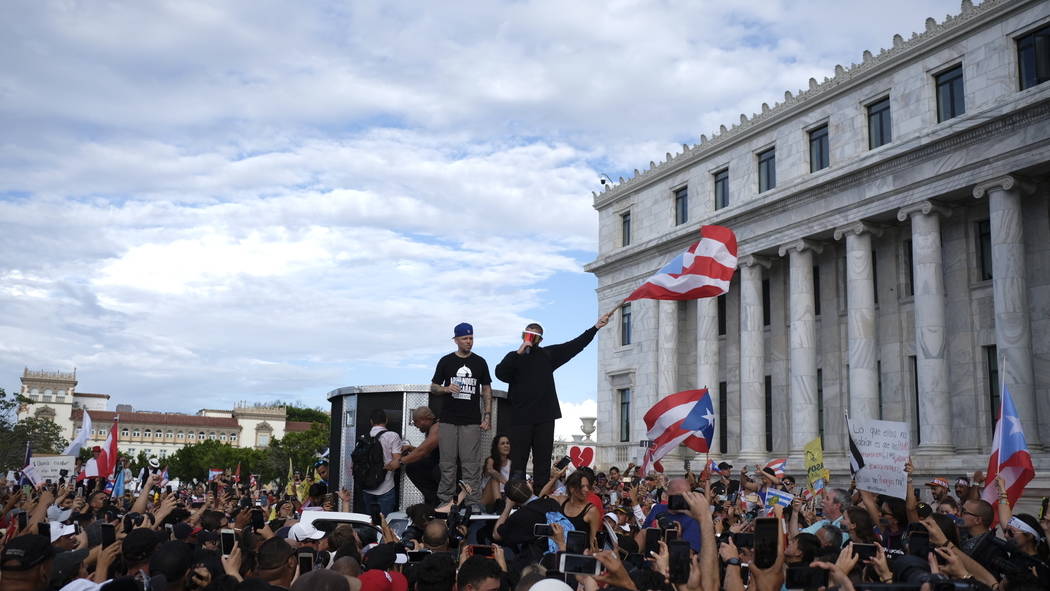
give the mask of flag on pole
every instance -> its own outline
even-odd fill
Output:
[[[101,447],[101,452],[97,461],[97,476],[104,478],[111,476],[115,471],[118,455],[118,438],[119,416],[115,416],[114,420],[107,438]],[[87,476],[95,476],[89,472]]]
[[[774,506],[789,507],[794,498],[793,494],[773,488],[767,488],[763,501],[766,506],[771,508]]]
[[[850,469],[851,477],[855,477],[856,473],[865,466],[864,458],[854,440],[852,434],[849,424],[848,413],[845,417],[847,430],[850,461]]]
[[[727,292],[737,265],[737,245],[735,236],[729,228],[714,225],[700,227],[701,239],[684,252],[674,258],[627,297],[625,301],[641,299],[672,300],[687,300],[719,296]]]
[[[296,495],[296,492],[294,484],[294,474],[291,457],[288,458],[289,465],[286,486],[285,491],[287,495]]]
[[[765,467],[773,470],[774,474],[777,478],[783,478],[785,474],[786,459],[774,459],[768,463]]]
[[[699,390],[689,390],[676,393],[659,400],[643,417],[647,428],[647,437],[652,443],[643,462],[643,471],[647,469],[649,464],[657,462],[680,444],[700,453],[708,452],[710,441],[713,436],[715,418],[711,396],[706,388]]]
[[[25,485],[36,486],[35,470],[31,463],[32,454],[30,441],[27,440],[20,480],[19,479],[19,484],[23,486]]]
[[[123,496],[125,491],[125,471],[122,466],[117,466],[112,488],[112,497],[117,498]]]
[[[1012,509],[1025,487],[1035,476],[1034,468],[1023,431],[1022,424],[1009,392],[1004,382],[1002,389],[999,412],[993,436],[992,449],[988,464],[985,487],[981,498],[995,506],[999,493],[996,484],[996,477],[1001,476],[1004,480],[1008,502]]]
[[[62,453],[62,455],[78,456],[81,448],[87,443],[92,429],[92,424],[89,412],[85,410],[82,413],[82,424],[77,436]]]
[[[168,466],[165,466],[162,471],[160,475],[160,482],[158,486],[162,488],[167,485],[170,479],[169,477]]]

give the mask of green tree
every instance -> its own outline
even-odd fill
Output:
[[[317,460],[318,456],[329,446],[329,431],[327,425],[314,423],[308,431],[288,433],[282,438],[272,440],[268,450],[268,456],[271,472],[277,479],[282,481],[286,480],[290,457],[293,470],[299,471],[306,475]]]
[[[215,468],[234,471],[240,463],[242,480],[247,483],[249,473],[264,474],[263,470],[269,467],[265,450],[258,450],[250,448],[239,448],[213,440],[207,440],[194,445],[186,446],[167,458],[170,476],[186,482],[195,479],[202,481],[206,479],[209,469]]]
[[[282,406],[286,409],[286,419],[289,421],[320,423],[326,426],[330,424],[330,414],[320,408],[313,408],[277,401],[269,403],[269,406],[279,407]]]
[[[18,394],[9,395],[0,387],[0,471],[23,468],[26,445],[28,441],[34,454],[52,454],[61,453],[68,444],[57,424],[50,420],[28,416],[21,420],[17,420],[18,409],[22,405],[31,405],[33,401]]]

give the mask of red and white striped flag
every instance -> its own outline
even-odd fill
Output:
[[[783,478],[785,473],[784,469],[786,465],[786,459],[775,459],[769,462],[765,467],[771,469],[774,473],[777,478]]]
[[[697,452],[702,453],[709,451],[709,442],[713,436],[715,416],[713,410],[713,404],[708,390],[704,388],[699,390],[687,390],[664,397],[651,407],[643,417],[647,428],[647,438],[651,442],[642,465],[643,472],[647,472],[650,463],[655,464],[668,453],[683,444]],[[658,467],[657,471],[662,471],[662,467]]]
[[[711,225],[700,227],[701,239],[686,251],[678,255],[627,297],[625,301],[641,299],[672,300],[687,300],[719,296],[727,292],[737,265],[737,245],[735,235],[729,228]]]

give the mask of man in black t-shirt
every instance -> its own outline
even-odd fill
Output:
[[[483,358],[471,352],[473,344],[473,329],[470,324],[462,323],[454,328],[454,339],[458,350],[441,358],[437,364],[430,388],[431,394],[444,396],[444,400],[438,415],[441,425],[438,436],[441,474],[438,496],[442,504],[452,500],[456,491],[457,460],[462,467],[463,480],[472,488],[466,502],[473,506],[480,507],[481,450],[480,443],[481,431],[487,431],[490,427],[492,402],[491,379],[487,363]],[[479,407],[479,398],[484,400],[484,414]]]

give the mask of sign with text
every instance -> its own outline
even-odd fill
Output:
[[[863,466],[855,475],[857,488],[902,499],[906,497],[907,475],[904,469],[910,455],[910,431],[908,423],[849,417],[848,424],[852,438],[863,458]]]
[[[75,456],[70,456],[57,455],[55,456],[34,456],[30,458],[30,464],[34,469],[36,481],[42,483],[50,480],[55,484],[62,476],[62,471],[66,470],[65,477],[68,480],[72,475],[75,479]]]
[[[822,490],[826,485],[830,477],[829,473],[824,464],[821,438],[818,437],[804,446],[804,460],[807,476],[807,482],[809,490],[816,492]]]

